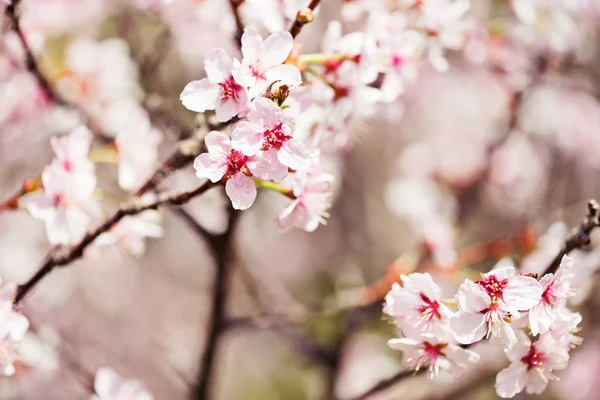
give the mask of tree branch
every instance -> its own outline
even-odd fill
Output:
[[[25,283],[18,286],[15,303],[19,303],[30,291],[32,288],[55,268],[59,266],[64,266],[82,257],[86,248],[90,245],[102,234],[108,231],[126,216],[135,215],[147,210],[155,209],[167,204],[176,205],[180,205],[205,192],[217,184],[207,181],[192,191],[172,194],[166,193],[161,193],[156,201],[148,203],[141,203],[139,198],[135,198],[125,203],[107,220],[94,230],[86,234],[84,238],[74,246],[66,248],[56,248],[50,251],[36,274]]]
[[[301,31],[304,26],[305,25],[312,22],[314,19],[314,11],[319,4],[320,4],[321,0],[311,0],[311,1],[307,8],[302,9],[297,12],[296,18],[289,30],[289,31],[294,39]]]
[[[211,394],[215,362],[219,338],[224,328],[226,317],[227,285],[229,280],[231,255],[229,251],[231,247],[231,242],[234,230],[239,217],[239,212],[229,208],[229,220],[227,230],[222,234],[214,237],[209,242],[214,254],[216,263],[216,273],[211,298],[211,306],[208,324],[208,332],[204,352],[201,358],[199,382],[195,394],[194,399],[203,400],[211,398]]]

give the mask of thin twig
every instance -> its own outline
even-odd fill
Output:
[[[7,17],[11,22],[13,31],[16,33],[22,45],[25,55],[26,68],[36,79],[48,98],[55,103],[62,105],[66,105],[65,101],[55,93],[46,77],[42,74],[37,61],[32,52],[31,48],[29,47],[23,31],[20,24],[19,13],[16,9],[20,9],[21,0],[13,0],[11,4],[9,4],[5,11]]]
[[[579,249],[590,244],[590,235],[593,229],[600,225],[600,206],[596,200],[592,199],[588,201],[588,209],[586,215],[580,224],[579,227],[574,230],[571,235],[566,238],[561,250],[542,274],[555,273],[558,268],[559,267],[563,257],[575,249]]]
[[[304,26],[305,25],[312,22],[314,19],[314,11],[319,4],[320,4],[321,0],[311,0],[311,1],[307,8],[299,10],[293,23],[289,30],[289,31],[294,39],[301,31]]]
[[[90,245],[102,234],[108,231],[122,219],[127,216],[135,215],[147,210],[155,209],[167,204],[176,205],[180,205],[205,192],[216,184],[207,181],[192,191],[173,194],[165,193],[159,195],[156,201],[148,203],[142,203],[137,198],[124,204],[107,220],[94,230],[86,234],[84,238],[74,246],[66,248],[57,248],[48,253],[42,265],[34,276],[29,279],[26,283],[18,286],[15,303],[19,303],[30,291],[33,287],[47,275],[56,267],[66,265],[82,257],[86,248]]]

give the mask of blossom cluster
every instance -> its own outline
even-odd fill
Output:
[[[491,345],[503,348],[511,364],[496,375],[496,393],[503,398],[511,398],[521,391],[538,394],[544,390],[550,380],[557,379],[553,372],[566,368],[570,349],[582,342],[575,334],[582,317],[566,307],[567,299],[573,295],[572,283],[574,275],[572,258],[565,255],[556,273],[549,273],[538,279],[535,275],[519,273],[509,260],[502,260],[494,269],[475,281],[467,279],[461,284],[456,295],[457,311],[453,311],[445,304],[441,296],[441,290],[428,273],[415,273],[401,276],[402,285],[395,284],[386,297],[384,312],[392,318],[403,337],[389,340],[390,347],[403,351],[405,365],[413,369],[427,368],[430,379],[441,370],[460,375],[470,365],[479,361],[479,356],[467,347],[484,339],[490,339]]]
[[[332,182],[332,175],[321,171],[320,149],[306,142],[295,134],[295,122],[301,118],[302,107],[296,96],[302,93],[302,75],[296,66],[285,63],[293,49],[293,38],[289,32],[274,33],[264,40],[255,28],[247,27],[241,39],[242,60],[233,59],[222,49],[215,49],[208,54],[205,61],[206,78],[188,83],[181,94],[181,101],[187,108],[197,112],[215,111],[216,121],[232,123],[227,132],[213,130],[204,138],[208,152],[199,155],[194,162],[197,177],[209,179],[213,182],[225,181],[225,189],[235,209],[246,210],[253,204],[257,195],[257,185],[263,185],[267,182],[280,183],[287,178],[292,186],[288,193],[294,202],[281,213],[279,220],[281,227],[296,225],[310,231],[316,229],[319,223],[324,221],[330,202],[329,190]]]

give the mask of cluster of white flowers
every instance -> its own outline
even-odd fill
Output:
[[[539,394],[546,388],[549,380],[555,379],[553,371],[566,368],[570,349],[581,343],[581,339],[574,335],[582,317],[566,307],[567,299],[572,295],[573,259],[565,255],[556,273],[549,273],[539,279],[531,275],[518,273],[508,260],[503,260],[491,271],[483,275],[480,280],[474,281],[468,279],[459,287],[456,299],[458,310],[454,312],[442,302],[440,289],[429,274],[415,273],[401,276],[402,285],[395,284],[387,296],[384,312],[392,318],[403,337],[389,341],[390,347],[404,351],[404,364],[413,369],[428,368],[430,378],[442,370],[457,374],[462,373],[467,366],[478,361],[480,356],[465,347],[489,337],[491,344],[503,348],[511,364],[499,373],[496,380],[497,395],[504,398],[510,398],[522,391]]]

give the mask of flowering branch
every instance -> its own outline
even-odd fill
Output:
[[[135,215],[147,210],[156,209],[166,204],[177,205],[183,204],[195,197],[202,194],[215,185],[209,181],[207,181],[195,189],[189,192],[183,192],[174,194],[164,193],[159,194],[157,200],[149,203],[143,203],[137,198],[124,204],[108,219],[93,231],[89,232],[78,244],[66,249],[60,248],[56,248],[47,255],[42,265],[34,276],[29,279],[26,283],[18,286],[17,293],[15,297],[15,303],[19,303],[29,292],[32,288],[56,267],[66,265],[82,257],[86,248],[90,245],[102,234],[108,231],[126,216]]]
[[[301,31],[304,26],[305,25],[312,22],[314,19],[314,11],[319,4],[320,4],[321,0],[312,0],[307,8],[302,9],[297,12],[296,18],[291,27],[289,31],[294,39]]]

